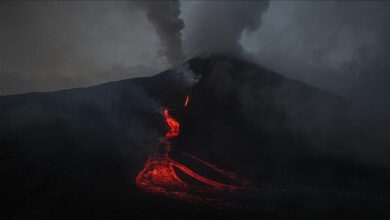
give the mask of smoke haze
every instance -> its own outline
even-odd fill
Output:
[[[384,117],[390,109],[389,95],[390,91],[388,85],[390,81],[389,42],[390,32],[388,28],[390,21],[390,2],[384,1],[369,2],[365,1],[271,1],[268,11],[264,15],[261,29],[250,35],[244,34],[241,39],[244,48],[254,55],[255,61],[288,77],[300,80],[340,95],[353,102],[363,114],[370,114]]]

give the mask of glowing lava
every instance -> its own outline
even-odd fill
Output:
[[[222,183],[205,177],[196,172],[192,169],[172,159],[169,154],[171,150],[171,145],[170,140],[178,136],[180,132],[180,123],[170,115],[168,108],[163,108],[163,115],[170,130],[165,135],[165,139],[162,143],[164,148],[164,152],[160,154],[151,156],[146,163],[144,169],[140,172],[136,178],[136,182],[137,186],[149,192],[194,202],[200,202],[215,205],[221,205],[225,204],[222,198],[226,197],[225,193],[232,193],[244,188],[249,182],[238,178],[234,173],[221,169],[214,165],[191,155],[183,153],[187,158],[194,161],[207,168],[212,170],[229,179],[237,183],[236,185]],[[179,170],[199,184],[190,183],[183,180],[179,177],[177,171]],[[188,107],[189,97],[187,96],[183,106]]]
[[[174,119],[169,115],[168,109],[165,108],[163,111],[164,119],[165,117],[166,122],[168,125],[170,129],[166,134],[165,137],[168,140],[173,138],[179,135],[180,128],[180,124]]]

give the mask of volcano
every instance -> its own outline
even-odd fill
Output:
[[[115,217],[148,218],[184,217],[235,218],[309,219],[350,218],[389,218],[390,170],[358,159],[347,153],[359,132],[352,126],[350,114],[351,107],[344,98],[302,82],[290,79],[252,62],[223,54],[193,58],[178,66],[151,77],[129,79],[91,87],[44,93],[33,93],[0,97],[0,195],[0,206],[2,218],[109,218]]]

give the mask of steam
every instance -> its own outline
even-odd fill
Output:
[[[136,4],[145,11],[147,18],[154,26],[157,34],[162,44],[163,48],[162,52],[165,57],[170,64],[174,65],[179,62],[184,60],[184,56],[182,48],[181,30],[184,28],[184,24],[183,19],[179,18],[180,12],[180,2],[177,0],[170,1],[140,1]]]
[[[184,64],[177,66],[173,69],[176,73],[180,73],[175,75],[177,77],[181,79],[178,79],[184,86],[191,87],[199,82],[201,75],[196,75],[192,69],[190,67],[188,63],[184,63]]]
[[[188,23],[186,18],[186,30],[185,34],[186,52],[191,56],[197,56],[201,54],[220,53],[239,54],[243,52],[243,48],[239,42],[242,34],[245,31],[252,32],[260,28],[262,14],[268,9],[269,1],[266,1],[204,1],[195,3],[189,12]]]

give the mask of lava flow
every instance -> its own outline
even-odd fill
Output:
[[[180,128],[180,124],[173,118],[169,115],[169,113],[168,109],[165,108],[163,112],[164,117],[170,129],[167,133],[166,132],[165,138],[169,140],[179,135]]]
[[[180,132],[180,123],[170,115],[168,108],[163,108],[163,115],[170,130],[165,135],[165,139],[162,143],[165,152],[150,157],[146,163],[144,169],[140,172],[136,178],[136,182],[137,186],[149,192],[194,202],[200,202],[215,205],[227,204],[221,199],[227,195],[223,193],[232,193],[244,188],[249,182],[239,179],[234,173],[221,169],[214,165],[191,155],[182,153],[188,158],[218,173],[224,177],[236,182],[236,185],[222,183],[205,177],[201,175],[185,165],[174,160],[170,157],[171,145],[170,140],[178,136]],[[185,181],[179,177],[177,171],[178,171],[198,182],[200,184],[191,183]],[[184,107],[188,107],[189,98],[187,95],[184,105]]]

